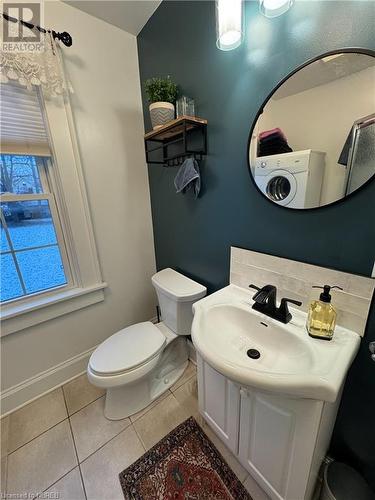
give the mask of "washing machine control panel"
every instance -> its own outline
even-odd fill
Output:
[[[275,163],[275,160],[271,161],[263,160],[261,160],[258,165],[261,168],[265,168],[270,167],[275,168],[279,168],[281,164],[280,160],[277,160]]]
[[[275,156],[274,158],[269,158],[265,159],[259,158],[256,159],[255,169],[259,171],[264,170],[270,170],[279,169],[282,165],[283,164],[281,160]]]
[[[297,152],[295,153],[288,153],[279,155],[274,155],[267,157],[260,157],[256,158],[255,165],[255,172],[264,172],[258,175],[263,175],[274,170],[285,170],[291,173],[296,173],[308,170],[309,158],[307,154],[305,157],[301,156],[301,153]]]

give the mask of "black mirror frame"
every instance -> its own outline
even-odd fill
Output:
[[[280,208],[295,211],[311,211],[333,206],[343,202],[347,199],[355,195],[368,185],[375,180],[375,174],[358,188],[351,193],[339,199],[321,206],[309,208],[294,208],[277,204],[266,196],[260,189],[256,183],[251,171],[250,158],[250,150],[252,135],[256,124],[266,105],[276,91],[292,76],[307,66],[325,57],[343,53],[354,53],[363,54],[375,58],[375,50],[356,47],[352,47],[348,48],[336,49],[322,53],[306,61],[287,75],[276,85],[263,102],[256,115],[252,124],[247,145],[247,159],[249,175],[258,192],[271,204]]]

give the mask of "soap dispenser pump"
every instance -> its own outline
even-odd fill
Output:
[[[309,335],[314,338],[326,340],[331,340],[333,336],[336,323],[337,313],[331,303],[331,299],[330,290],[335,288],[342,290],[342,287],[336,286],[325,285],[323,286],[314,286],[311,288],[320,288],[324,290],[320,295],[319,300],[315,300],[310,303],[306,327]]]

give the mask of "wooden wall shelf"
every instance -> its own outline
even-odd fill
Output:
[[[179,165],[188,157],[190,156],[201,160],[207,153],[207,120],[200,118],[188,116],[183,116],[168,123],[159,129],[151,131],[144,136],[147,163],[160,164],[167,166]],[[193,139],[199,139],[199,145],[192,147]],[[174,150],[171,154],[170,150],[173,144]]]

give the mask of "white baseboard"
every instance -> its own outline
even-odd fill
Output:
[[[0,400],[0,416],[3,417],[42,396],[47,393],[52,391],[85,372],[86,370],[88,361],[90,356],[97,346],[94,347],[71,358],[14,386],[11,387],[2,392]],[[196,356],[195,349],[192,343],[188,340],[188,354],[190,359],[196,364]],[[148,320],[157,324],[157,316]]]
[[[62,385],[86,371],[88,361],[90,356],[97,346],[94,347],[69,359],[14,386],[3,391],[1,395],[1,415],[2,417],[9,413],[14,411]]]

